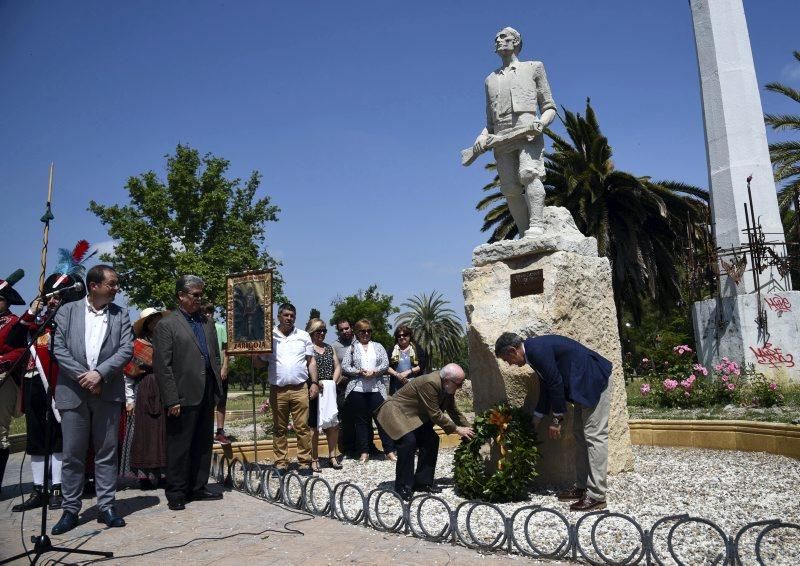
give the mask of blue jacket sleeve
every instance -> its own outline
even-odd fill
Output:
[[[553,350],[547,347],[539,347],[525,343],[525,350],[528,363],[540,374],[540,398],[535,411],[546,415],[550,405],[554,413],[566,413],[565,381],[558,368]]]

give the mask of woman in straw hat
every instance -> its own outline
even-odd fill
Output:
[[[133,324],[133,331],[135,336],[133,357],[124,370],[125,376],[126,410],[128,418],[128,427],[125,438],[121,470],[129,470],[137,475],[141,489],[153,489],[161,480],[163,471],[166,466],[166,439],[164,413],[157,384],[153,372],[152,360],[153,352],[152,338],[155,328],[164,313],[153,308],[148,308],[141,312],[140,318]]]

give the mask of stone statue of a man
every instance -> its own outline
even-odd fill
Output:
[[[502,191],[521,238],[542,234],[545,189],[542,182],[545,176],[543,157],[544,143],[542,132],[556,117],[556,109],[543,64],[538,61],[519,61],[518,55],[522,47],[521,35],[513,28],[507,27],[496,33],[495,50],[502,60],[502,66],[490,74],[485,81],[487,125],[475,141],[473,147],[462,152],[462,163],[468,165],[479,155],[488,149],[493,149]]]

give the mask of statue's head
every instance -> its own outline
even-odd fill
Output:
[[[523,44],[521,36],[514,28],[509,27],[505,27],[496,34],[495,39],[495,51],[500,55],[507,53],[519,54]]]

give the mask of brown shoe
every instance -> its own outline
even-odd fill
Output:
[[[586,493],[586,489],[576,488],[573,488],[556,493],[558,501],[578,500],[582,499]]]
[[[580,500],[570,505],[570,510],[583,512],[605,509],[607,505],[605,500],[597,500],[585,494]]]

